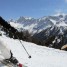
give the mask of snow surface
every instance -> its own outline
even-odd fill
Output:
[[[55,24],[53,25],[56,25],[56,21],[52,19],[49,20],[51,21]]]
[[[67,52],[65,51],[55,49],[46,47],[44,46],[39,46],[33,43],[26,42],[22,41],[23,44],[29,53],[32,57],[33,58],[29,59],[28,56],[20,43],[18,39],[14,39],[16,40],[3,36],[0,36],[0,39],[12,50],[13,54],[19,61],[21,63],[29,67],[67,67]],[[2,66],[3,67],[4,67],[6,66]],[[0,64],[0,67],[1,67],[1,66]]]
[[[67,26],[67,24],[63,21],[60,23],[55,25],[59,26],[57,27],[63,26]]]
[[[15,28],[23,28],[23,25],[19,24],[20,23],[10,22],[10,25],[14,27]]]

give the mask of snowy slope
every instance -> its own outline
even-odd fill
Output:
[[[14,55],[19,61],[19,62],[24,64],[25,65],[29,67],[67,67],[67,52],[64,51],[51,48],[39,46],[35,44],[27,42],[22,41],[23,44],[26,48],[29,53],[32,57],[33,58],[29,59],[28,56],[22,46],[18,40],[11,39],[4,36],[1,36],[0,38],[5,44],[9,46],[12,51]]]

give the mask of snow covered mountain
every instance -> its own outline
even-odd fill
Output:
[[[47,16],[37,19],[36,19],[29,17],[21,17],[14,22],[10,21],[10,24],[14,27],[19,30],[28,30],[29,32],[36,33],[37,32],[38,33],[46,29],[47,28],[55,25],[59,27],[64,26],[62,27],[67,26],[67,15],[65,14],[58,14],[56,15],[51,16]]]
[[[66,44],[67,44],[67,27],[61,27],[53,26],[51,27],[50,27],[46,29],[39,33],[37,33],[32,36],[33,38],[33,42],[39,44],[39,43],[44,46],[53,47],[54,48],[61,49],[62,46]],[[58,42],[58,40],[59,40],[59,41]]]
[[[4,42],[6,46],[7,44],[8,46],[11,50],[12,50],[13,54],[19,61],[21,63],[27,66],[28,67],[67,67],[67,61],[66,63],[67,57],[67,52],[65,51],[55,49],[41,46],[35,45],[37,44],[22,41],[23,44],[29,53],[32,57],[33,58],[29,59],[28,56],[20,43],[17,39],[15,40],[11,38],[6,37],[3,35],[4,36],[0,36],[0,40]],[[0,67],[8,67],[4,65],[0,63]],[[0,56],[1,58],[1,53]]]
[[[55,48],[61,49],[62,46],[66,44],[67,44],[67,14],[65,14],[61,13],[63,14],[58,14],[51,16],[46,16],[38,19],[30,18],[26,17],[28,18],[22,17],[21,17],[17,20],[14,22],[10,22],[11,25],[17,29],[21,31],[22,29],[22,31],[27,30],[31,33],[33,34],[32,37],[31,42],[38,44],[42,44],[41,45]]]
[[[0,34],[0,39],[4,44],[5,42],[5,46],[8,45],[8,46],[11,50],[13,54],[18,60],[18,61],[28,67],[67,67],[67,61],[66,63],[67,57],[67,52],[65,51],[60,50],[52,48],[46,47],[44,46],[39,46],[33,43],[22,41],[22,43],[25,47],[29,53],[29,54],[33,57],[29,59],[28,56],[22,46],[18,39],[9,38],[8,35],[6,38],[5,34],[6,36],[5,31],[4,33],[1,29],[0,31],[2,34],[1,36]],[[39,44],[40,45],[43,43],[45,43],[46,46],[47,44],[48,43],[50,47],[55,46],[55,48],[58,44],[59,46],[59,44],[54,42],[58,42],[56,41],[60,42],[60,45],[61,46],[62,41],[63,43],[62,38],[65,37],[64,39],[66,40],[64,40],[66,43],[67,39],[67,30],[66,26],[60,26],[62,25],[58,26],[54,25],[52,26],[47,28],[41,32],[34,35],[38,37],[39,40],[39,38],[40,36],[40,39],[43,39],[38,42]],[[8,67],[6,66],[0,62],[0,67]],[[12,20],[12,22],[13,26],[15,26],[17,28],[18,27],[17,24],[14,23],[14,25]],[[8,32],[11,31],[11,28],[13,29],[15,29],[11,27],[9,30],[8,28]],[[1,51],[0,54],[0,58],[5,58],[1,55]],[[65,36],[62,36],[63,33]],[[34,40],[38,41],[37,39]],[[56,44],[51,44],[54,43],[55,43]],[[19,23],[18,24],[20,27]],[[28,19],[27,17],[26,19]],[[42,41],[43,40],[45,41]]]
[[[11,26],[13,26],[14,28],[11,28],[15,30],[12,30],[10,28],[9,29],[7,28],[6,33],[7,32],[10,37],[16,38],[15,32],[17,34],[19,38],[24,40],[35,43],[39,45],[39,44],[44,46],[53,47],[53,48],[58,48],[58,49],[61,49],[63,45],[66,45],[67,44],[67,15],[66,14],[58,14],[58,15],[54,15],[54,16],[43,17],[38,19],[31,18],[29,17],[29,18],[28,17],[21,17],[17,20],[15,22],[12,20],[10,21]],[[28,33],[29,30],[30,33],[35,33],[31,36],[31,34]],[[19,32],[18,31],[16,32],[16,30],[14,28],[18,29],[20,32]],[[11,30],[13,34],[11,34]],[[25,31],[25,32],[21,32],[21,31]],[[28,30],[28,31],[25,31],[25,30]],[[9,24],[8,25],[9,26]],[[14,33],[13,33],[14,32]],[[59,41],[59,42],[58,42]]]

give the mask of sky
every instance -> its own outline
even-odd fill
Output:
[[[0,0],[0,17],[1,15],[4,19],[8,20],[6,19],[16,19],[20,17],[21,16],[27,17],[40,18],[40,17],[52,15],[59,12],[67,13],[67,0]]]

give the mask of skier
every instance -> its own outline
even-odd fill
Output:
[[[10,62],[15,65],[17,65],[17,67],[22,67],[22,63],[21,65],[15,57],[14,58],[12,52],[11,51],[7,45],[5,45],[0,39],[0,47],[1,55],[5,58],[0,58],[0,61],[3,61]]]

